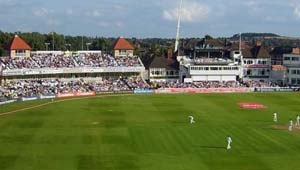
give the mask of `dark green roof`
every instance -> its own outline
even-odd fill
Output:
[[[256,46],[252,48],[246,48],[242,50],[243,57],[246,58],[270,58],[270,54],[269,53],[264,47],[260,46]]]
[[[178,70],[179,68],[179,63],[174,59],[170,59],[170,60],[164,57],[155,57],[151,63],[149,67],[150,68],[164,68],[170,70]]]

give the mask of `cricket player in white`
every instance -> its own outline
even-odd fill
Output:
[[[231,148],[231,143],[233,142],[231,137],[229,135],[227,138],[227,150],[230,150]]]
[[[299,126],[300,126],[300,116],[298,115],[297,114],[296,121],[296,125]]]
[[[195,123],[194,117],[193,116],[189,116],[190,121],[190,125],[191,124]]]
[[[278,117],[276,116],[278,116],[276,112],[275,111],[273,119],[275,123],[276,121],[277,123]]]
[[[293,127],[293,120],[291,119],[290,118],[289,125],[290,123],[289,127],[289,131],[292,131]]]

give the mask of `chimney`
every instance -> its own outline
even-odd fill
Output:
[[[173,52],[173,50],[172,49],[168,49],[168,57],[167,55],[168,60],[172,60]]]
[[[256,44],[257,47],[261,47],[262,46],[262,42],[261,41],[257,41]]]
[[[292,54],[300,54],[300,50],[297,46],[297,48],[293,48],[292,50]]]

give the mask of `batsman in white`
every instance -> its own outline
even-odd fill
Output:
[[[190,124],[194,124],[195,122],[194,117],[193,116],[189,116],[190,122]]]
[[[293,129],[293,121],[294,120],[290,119],[289,124],[289,129],[287,130],[292,131]]]
[[[233,142],[231,136],[227,136],[227,150],[230,150],[231,148],[231,143]]]
[[[275,111],[273,118],[274,122],[277,122],[278,120],[278,115]]]
[[[297,114],[296,121],[296,125],[299,126],[300,126],[300,116],[298,115]]]

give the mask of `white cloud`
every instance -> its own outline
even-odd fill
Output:
[[[43,8],[38,8],[40,9],[34,9],[33,12],[34,15],[40,17],[45,16],[49,14],[49,11],[47,9]]]
[[[93,17],[97,17],[101,16],[102,13],[98,10],[91,10],[93,11],[89,11],[85,14],[88,16]]]
[[[255,1],[251,0],[253,1],[248,1],[244,3],[249,7],[255,7],[259,5],[259,2]]]
[[[120,21],[110,22],[104,21],[100,21],[95,24],[99,27],[105,28],[106,27],[113,27],[122,28],[124,25],[124,23]]]
[[[71,9],[67,9],[66,12],[66,14],[70,16],[74,14],[74,11]]]
[[[102,27],[109,27],[109,23],[104,21],[100,21],[96,23],[97,26]]]
[[[209,7],[206,5],[196,2],[191,2],[183,5],[182,14],[182,21],[185,22],[200,22],[205,20],[208,18],[210,11]],[[173,21],[178,19],[178,8],[174,8],[172,9],[168,9],[163,11],[163,15],[164,19]]]
[[[121,28],[125,25],[124,24],[122,21],[116,21],[114,24],[116,27]]]
[[[294,13],[293,11],[294,16],[300,19],[300,4],[298,7],[297,5],[294,9]]]
[[[48,19],[47,21],[47,25],[52,26],[59,26],[61,24],[60,21],[53,19]]]

